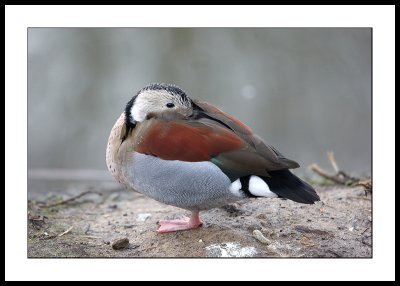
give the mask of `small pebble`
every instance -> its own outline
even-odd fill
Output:
[[[150,213],[139,213],[137,216],[136,221],[140,222],[144,222],[145,221],[152,216]]]
[[[110,209],[117,209],[118,207],[118,205],[116,204],[112,204],[108,206]]]
[[[260,230],[254,230],[253,232],[253,236],[259,241],[262,243],[267,245],[271,243],[261,232]]]
[[[118,250],[126,248],[129,244],[129,239],[126,237],[122,237],[124,238],[119,238],[113,241],[111,245],[114,250]]]
[[[204,241],[201,239],[197,242],[202,243]]]

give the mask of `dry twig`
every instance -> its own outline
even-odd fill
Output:
[[[345,183],[341,180],[335,175],[331,175],[315,163],[313,163],[310,167],[311,170],[319,175],[324,178],[339,184],[343,184]]]
[[[327,158],[335,172],[335,174],[330,174],[325,170],[315,163],[311,164],[309,168],[320,176],[337,184],[345,185],[358,186],[363,186],[366,194],[372,191],[372,184],[370,178],[364,179],[353,177],[349,175],[345,172],[339,168],[334,157],[334,153],[331,151],[327,151]]]
[[[101,196],[102,196],[102,193],[95,191],[85,191],[76,196],[70,198],[59,202],[48,204],[44,204],[39,206],[42,208],[47,208],[52,207],[69,203],[79,198],[80,198],[85,195],[90,194],[97,194]]]
[[[59,234],[58,237],[60,237],[70,232],[73,228],[73,226],[70,227],[65,231]]]
[[[353,185],[358,186],[363,186],[364,188],[364,190],[367,196],[367,192],[372,192],[372,183],[370,178],[365,180],[360,180]]]
[[[80,237],[86,238],[93,239],[102,239],[102,237],[89,235],[85,235]]]
[[[68,229],[63,232],[59,234],[58,235],[54,234],[51,235],[46,232],[44,232],[42,236],[38,238],[40,239],[38,240],[47,240],[52,239],[63,236],[64,235],[70,232],[73,228],[73,226],[69,227]]]
[[[332,166],[336,173],[340,173],[338,172],[340,171],[337,165],[336,160],[335,160],[333,151],[328,151],[327,154],[328,159],[330,162]]]

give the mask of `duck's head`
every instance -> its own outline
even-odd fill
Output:
[[[159,116],[164,114],[162,113],[169,113],[174,112],[186,117],[191,115],[193,112],[193,106],[191,100],[182,89],[174,85],[166,84],[152,84],[141,89],[127,104],[125,110],[125,117],[127,125],[136,125],[137,122],[141,122],[152,116]]]

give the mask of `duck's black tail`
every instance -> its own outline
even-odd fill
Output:
[[[261,177],[267,184],[271,191],[279,196],[279,197],[289,199],[299,203],[312,204],[320,199],[314,189],[310,185],[303,181],[286,169],[287,170],[269,171],[270,177]]]

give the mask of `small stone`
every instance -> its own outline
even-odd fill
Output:
[[[129,243],[129,239],[126,237],[122,237],[124,238],[119,238],[113,241],[111,245],[114,250],[118,250],[123,249],[127,247],[128,247]]]
[[[127,216],[127,213],[124,213],[123,216]]]
[[[267,245],[271,243],[261,232],[261,231],[256,229],[256,230],[253,231],[253,235],[256,239],[262,243]]]
[[[203,243],[203,240],[201,239],[197,242],[202,243]]]
[[[139,213],[137,216],[136,221],[140,222],[144,222],[145,221],[152,216],[150,213]]]
[[[123,226],[125,229],[132,228],[136,226],[135,224],[131,224],[129,225],[125,225]]]
[[[117,209],[118,207],[118,205],[116,204],[112,204],[108,206],[110,209]]]

